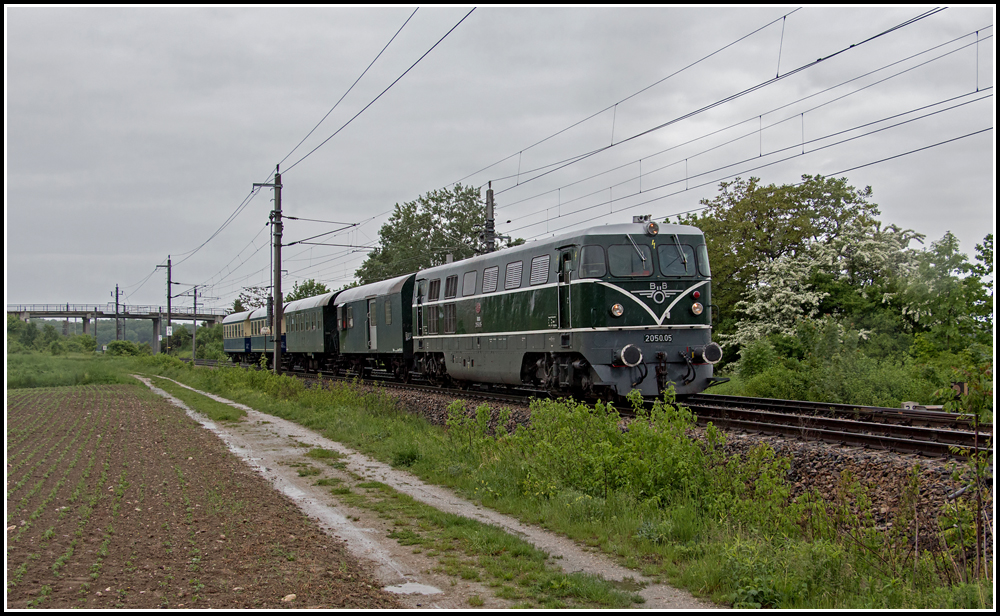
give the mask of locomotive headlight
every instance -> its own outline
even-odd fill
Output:
[[[657,235],[659,229],[657,223],[652,221],[648,221],[645,226],[645,233],[650,236],[654,236]]]
[[[624,309],[621,304],[615,303],[611,308],[611,314],[615,317],[620,317],[624,314]]]
[[[692,312],[696,315],[701,315],[704,309],[703,305],[698,302],[694,302],[696,303],[693,303],[691,308]]]

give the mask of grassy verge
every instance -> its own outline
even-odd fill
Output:
[[[216,401],[201,394],[182,387],[167,379],[154,377],[153,381],[156,386],[183,402],[189,407],[200,412],[215,421],[236,421],[246,416],[246,412],[230,405]]]
[[[721,433],[710,431],[706,442],[694,442],[685,435],[693,417],[682,408],[665,403],[623,432],[614,409],[548,401],[535,404],[532,427],[511,432],[502,417],[495,432],[485,408],[472,417],[453,408],[446,431],[398,409],[392,398],[378,390],[339,385],[310,390],[291,378],[234,369],[210,371],[137,359],[146,368],[290,420],[396,466],[405,467],[427,481],[447,485],[488,506],[550,528],[614,555],[647,575],[660,576],[701,595],[740,607],[881,608],[983,608],[993,606],[992,582],[973,568],[972,498],[958,498],[935,537],[920,536],[918,553],[904,506],[890,527],[877,524],[865,491],[855,479],[844,475],[834,494],[790,498],[785,476],[789,464],[764,445],[743,457],[723,457]],[[401,532],[400,538],[425,545],[416,518],[407,517],[413,536]],[[920,485],[912,485],[904,498],[917,498]]]
[[[336,498],[351,506],[367,509],[391,520],[394,530],[388,535],[402,545],[413,546],[414,553],[423,553],[439,561],[436,570],[452,577],[480,582],[494,589],[496,596],[517,602],[519,607],[539,608],[588,607],[627,608],[642,601],[641,597],[617,588],[611,583],[591,575],[581,574],[566,574],[546,562],[546,553],[498,528],[456,515],[442,512],[430,506],[420,503],[380,482],[370,481],[358,483],[351,487],[339,485],[330,489]]]

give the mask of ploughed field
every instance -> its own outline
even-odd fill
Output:
[[[105,385],[7,391],[7,608],[87,608],[267,608],[292,607],[399,608],[393,596],[380,590],[369,572],[336,539],[323,533],[294,505],[226,449],[223,443],[177,408],[138,386]]]

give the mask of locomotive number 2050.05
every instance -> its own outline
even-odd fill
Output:
[[[672,342],[672,334],[645,334],[645,342],[648,343],[668,343]]]

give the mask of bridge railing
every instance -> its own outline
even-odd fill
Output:
[[[104,305],[94,304],[67,304],[7,304],[7,313],[32,313],[41,316],[47,313],[86,313],[100,314],[105,317],[115,315],[115,304],[109,303]],[[166,306],[120,305],[118,309],[119,316],[136,315],[149,316],[161,314],[166,315]],[[229,311],[224,308],[208,308],[198,307],[197,315],[225,316]],[[194,314],[194,306],[171,306],[171,316]]]

